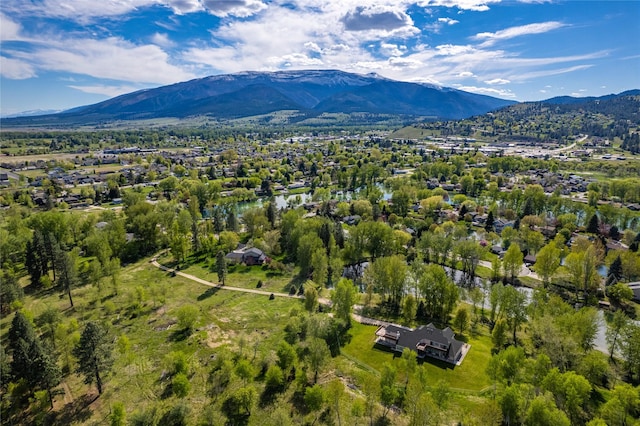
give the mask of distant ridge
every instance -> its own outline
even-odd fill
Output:
[[[459,119],[481,114],[516,103],[512,101],[426,84],[395,81],[373,74],[362,75],[333,70],[301,70],[303,71],[249,72],[212,76],[122,95],[96,104],[71,109],[62,113],[6,119],[2,120],[2,126],[43,126],[88,125],[123,120],[140,120],[160,118],[185,118],[203,116],[223,120],[256,116],[281,111],[298,111],[311,117],[324,113],[360,113],[408,116],[426,116],[439,119]]]
[[[633,89],[635,90],[630,90],[616,94],[610,94],[598,97],[584,97],[562,96],[551,98],[546,100],[540,101],[541,103],[556,104],[579,104],[591,102],[596,101],[600,101],[609,100],[615,98],[627,96],[635,96],[640,95],[640,89]]]

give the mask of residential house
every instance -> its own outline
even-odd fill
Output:
[[[500,218],[494,221],[494,228],[496,233],[501,234],[505,227],[514,227],[515,223],[514,221],[508,221],[501,218]]]
[[[382,325],[376,331],[376,343],[388,347],[397,352],[401,352],[406,348],[416,351],[418,358],[423,358],[428,357],[459,365],[471,346],[455,339],[453,330],[448,327],[442,330],[430,323],[414,329],[396,325]]]
[[[243,263],[249,266],[257,265],[261,265],[267,261],[267,256],[260,250],[254,247],[247,247],[243,245],[239,245],[237,249],[227,254],[225,258],[231,262],[236,263]]]

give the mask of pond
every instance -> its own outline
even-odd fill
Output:
[[[278,210],[289,208],[295,208],[312,201],[312,192],[303,192],[305,193],[291,194],[282,194],[274,196],[275,203]],[[252,201],[246,201],[237,203],[237,210],[239,215],[241,216],[243,211],[256,207],[262,207],[264,203],[268,201],[269,197],[265,197]],[[350,201],[364,188],[359,188],[354,191],[348,190],[343,192],[342,190],[332,193],[331,199],[342,201]],[[377,183],[376,186],[382,193],[382,200],[387,201],[391,199],[392,194],[393,193],[384,188],[383,183]]]

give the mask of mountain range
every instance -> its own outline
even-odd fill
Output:
[[[636,117],[638,112],[632,107],[630,112],[625,99],[640,92],[633,90],[616,95],[582,98],[564,96],[533,103],[523,103],[427,84],[396,81],[373,74],[361,75],[335,70],[306,70],[302,71],[248,72],[212,76],[122,95],[102,102],[52,114],[26,115],[1,119],[0,124],[5,128],[28,127],[52,127],[93,126],[111,123],[170,118],[180,120],[203,117],[218,122],[258,117],[261,124],[308,124],[314,122],[330,123],[338,116],[346,116],[346,122],[369,123],[382,122],[390,116],[403,117],[405,121],[436,120],[456,120],[477,116],[506,107],[522,108],[528,105],[551,104],[563,110],[583,108],[594,113],[603,108],[621,110]],[[277,114],[279,120],[272,121]]]
[[[427,84],[395,81],[373,74],[362,75],[333,70],[312,70],[308,71],[246,72],[207,77],[156,88],[142,90],[116,97],[96,104],[80,107],[54,114],[3,119],[3,126],[58,125],[74,125],[97,124],[121,120],[142,120],[162,118],[186,118],[200,116],[223,120],[251,117],[282,111],[295,111],[304,117],[313,117],[325,114],[344,114],[361,113],[379,115],[399,115],[440,119],[457,119],[485,113],[516,102]]]

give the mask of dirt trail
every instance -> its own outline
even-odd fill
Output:
[[[62,386],[64,390],[64,405],[69,404],[74,402],[74,398],[70,388],[69,387],[66,381],[62,381]]]
[[[174,269],[161,265],[155,258],[151,260],[151,264],[160,269],[175,274],[207,286],[219,289],[240,292],[256,294],[270,296],[300,299],[304,299],[304,296],[293,295],[285,293],[274,292],[254,289],[235,287],[211,282],[200,278],[193,275],[178,271]],[[329,299],[324,298],[320,298],[318,303],[325,305],[330,305],[331,303]]]

